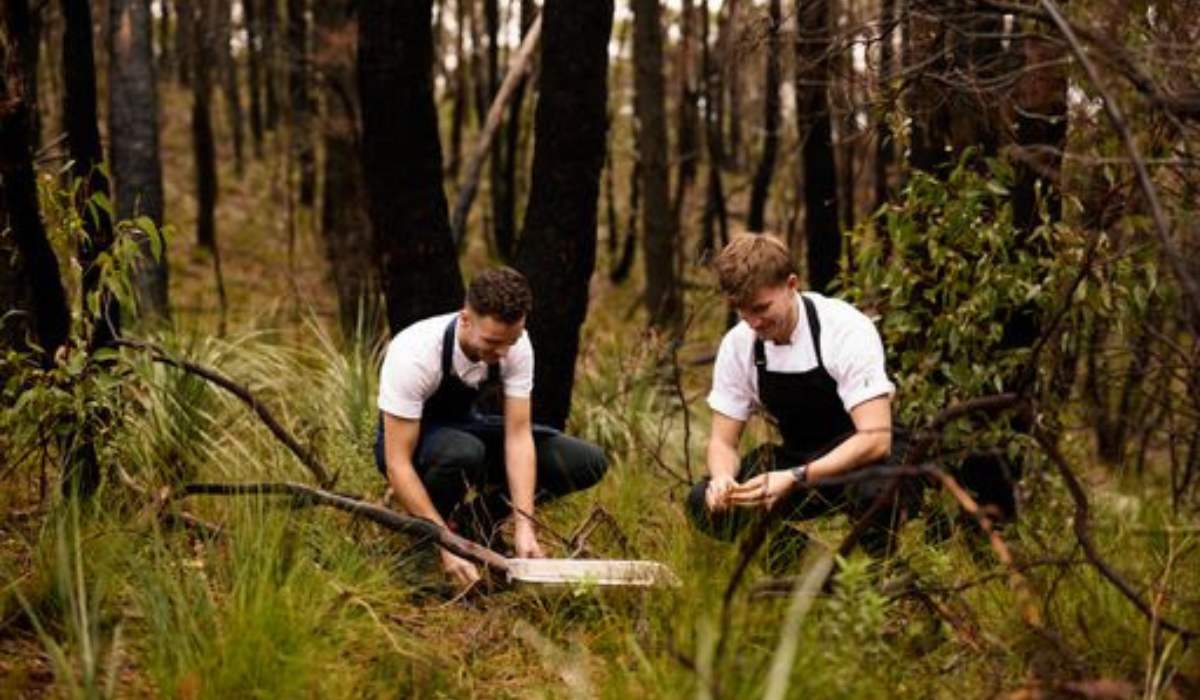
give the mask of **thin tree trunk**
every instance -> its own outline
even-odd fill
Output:
[[[674,225],[678,231],[685,231],[683,224],[688,196],[695,179],[699,154],[697,132],[699,91],[695,77],[696,69],[694,44],[696,11],[692,0],[683,0],[681,7],[681,33],[677,65],[679,88],[677,144],[678,170],[672,208]],[[679,239],[681,244],[685,237],[681,235]]]
[[[171,75],[174,69],[171,45],[173,36],[171,18],[171,0],[159,0],[160,11],[158,37],[158,67],[157,74],[162,75]]]
[[[442,160],[432,78],[431,0],[381,0],[359,5],[357,79],[362,108],[362,161],[376,257],[379,261],[391,332],[396,333],[415,321],[461,306],[464,292],[451,235],[446,201],[442,185]]]
[[[663,60],[663,38],[659,0],[636,0],[633,4],[634,18],[635,111],[637,122],[636,140],[643,190],[642,218],[643,264],[646,280],[645,303],[652,325],[662,328],[675,326],[680,320],[679,292],[675,271],[675,234],[670,210]]]
[[[519,194],[517,190],[517,166],[521,159],[520,154],[522,110],[526,88],[526,81],[522,80],[517,86],[510,103],[507,124],[505,128],[504,151],[503,164],[498,188],[499,198],[499,206],[496,212],[498,248],[503,259],[510,260],[515,250],[515,232],[519,224],[517,220],[516,205]],[[520,0],[520,24],[522,40],[527,36],[536,14],[536,10],[533,0]],[[507,245],[501,245],[503,240]]]
[[[554,348],[553,352],[543,352],[536,363],[533,401],[535,422],[563,428],[569,414],[580,328],[586,316],[589,282],[595,265],[597,210],[600,174],[605,152],[608,52],[613,16],[613,0],[546,0],[543,16],[544,29],[532,183],[524,230],[518,249],[517,266],[527,275],[534,293],[534,309],[528,325],[534,347]]]
[[[262,0],[263,50],[264,128],[268,131],[274,131],[278,125],[279,115],[279,100],[277,90],[277,82],[279,78],[279,48],[278,31],[279,0]]]
[[[123,220],[145,215],[159,228],[163,222],[163,186],[161,162],[159,156],[157,86],[151,40],[151,23],[150,0],[110,0],[109,43],[109,131],[117,217]],[[138,240],[142,255],[133,280],[141,317],[164,322],[169,316],[165,250],[156,260],[147,234],[143,233]]]
[[[323,78],[325,112],[321,122],[325,156],[322,207],[322,231],[338,301],[340,327],[345,338],[352,338],[358,326],[360,310],[364,319],[374,318],[373,303],[378,280],[370,248],[370,227],[366,212],[366,198],[360,167],[360,146],[357,125],[358,102],[354,76],[355,43],[356,29],[351,11],[351,0],[318,3],[316,12],[318,72]]]
[[[887,117],[894,111],[895,99],[893,88],[895,62],[893,44],[896,24],[895,11],[896,0],[881,0],[881,22],[880,61],[878,77],[879,91],[883,104],[880,117],[876,125],[876,142],[874,168],[874,209],[877,210],[889,201],[889,169],[893,159],[894,138]]]
[[[747,227],[752,231],[763,231],[765,224],[765,211],[776,161],[779,141],[780,101],[780,30],[782,15],[780,0],[769,0],[770,26],[768,30],[764,100],[764,140],[761,158],[754,178]]]
[[[287,0],[287,53],[289,104],[291,112],[289,131],[293,154],[299,170],[299,200],[302,206],[312,206],[315,194],[315,154],[311,129],[313,107],[310,96],[308,82],[309,64],[307,4],[306,0]]]
[[[914,77],[907,91],[907,105],[911,123],[910,130],[909,164],[911,168],[937,174],[943,173],[948,162],[946,147],[949,129],[947,110],[943,104],[947,101],[935,76],[946,76],[945,25],[930,16],[929,11],[939,9],[947,0],[935,0],[918,12],[913,12],[910,0],[905,8],[906,37],[909,45],[905,52],[906,74],[912,72]],[[914,68],[918,63],[923,67]]]
[[[721,46],[722,68],[725,75],[724,82],[729,91],[729,135],[725,154],[728,162],[722,164],[741,170],[743,143],[741,125],[742,99],[742,85],[740,67],[741,62],[739,41],[740,23],[739,0],[726,0],[727,17],[721,32]]]
[[[836,276],[841,255],[841,236],[838,227],[837,176],[833,150],[831,120],[827,90],[829,77],[829,27],[828,0],[797,0],[798,35],[796,44],[797,76],[796,88],[798,132],[802,141],[802,179],[804,190],[808,286],[815,291],[826,291]]]
[[[41,121],[38,90],[38,68],[43,21],[40,12],[31,12],[27,0],[6,0],[12,4],[7,12],[14,49],[14,57],[20,69],[11,74],[20,76],[20,84],[16,91],[27,108],[27,120],[29,131],[29,143],[35,151],[41,145]]]
[[[640,198],[641,184],[640,163],[635,161],[630,179],[629,203],[627,211],[625,228],[626,232],[621,245],[619,256],[613,262],[609,275],[610,281],[615,284],[620,284],[627,280],[632,270],[636,253],[638,237],[638,221],[640,210]]]
[[[259,0],[242,0],[243,15],[247,34],[247,64],[248,68],[250,124],[254,158],[261,160],[263,156],[263,136],[262,83],[260,74],[264,58],[261,23],[258,7]]]
[[[462,145],[464,124],[468,105],[469,83],[467,72],[467,57],[465,51],[465,41],[466,27],[465,8],[471,0],[456,0],[456,33],[455,40],[456,60],[454,76],[454,94],[451,121],[451,153],[448,174],[452,177],[457,177],[461,161]]]
[[[222,89],[229,125],[233,139],[235,173],[239,179],[244,174],[244,138],[243,113],[239,91],[236,62],[232,54],[231,40],[232,0],[221,0],[215,20],[215,56],[220,72]]]
[[[26,309],[32,317],[25,325],[12,318],[3,324],[5,340],[9,347],[24,346],[24,326],[32,329],[34,339],[42,349],[41,359],[44,367],[52,366],[55,351],[67,342],[70,318],[56,256],[48,241],[39,210],[36,177],[33,166],[33,144],[31,140],[31,106],[21,91],[28,80],[11,81],[24,67],[22,42],[37,39],[28,31],[29,11],[27,0],[8,0],[0,14],[0,108],[0,180],[4,185],[0,189],[0,271],[5,272],[0,284],[5,309]],[[19,254],[13,266],[12,248]]]
[[[189,22],[193,32],[192,46],[195,50],[194,73],[192,83],[193,93],[192,130],[197,196],[197,245],[211,252],[216,249],[215,210],[218,188],[218,174],[216,166],[214,138],[211,117],[211,25],[216,0],[196,0],[195,10]]]
[[[709,39],[710,14],[707,0],[702,0],[701,47],[701,68],[703,76],[705,137],[708,158],[708,172],[702,228],[702,234],[697,256],[701,262],[709,260],[718,245],[718,227],[720,246],[729,241],[727,214],[725,206],[721,169],[724,160],[722,139],[723,131],[720,118],[719,105],[723,90],[721,84],[721,70],[711,51]]]
[[[64,88],[63,116],[69,154],[73,162],[70,175],[82,181],[75,204],[82,211],[93,194],[108,195],[108,183],[100,168],[104,160],[99,137],[91,13],[89,0],[63,0],[62,7],[64,22],[63,54]],[[113,242],[112,220],[101,208],[97,208],[97,216],[82,216],[86,239],[80,243],[80,261],[83,268],[83,292],[86,296],[99,290],[100,270],[96,264],[99,256],[110,248]],[[119,334],[119,310],[112,296],[102,293],[98,316],[94,320],[91,342],[92,347],[103,347]]]
[[[174,0],[176,12],[176,24],[174,38],[177,73],[176,78],[181,85],[186,86],[191,85],[192,61],[193,50],[191,46],[195,33],[193,25],[197,9],[196,4],[204,0]]]

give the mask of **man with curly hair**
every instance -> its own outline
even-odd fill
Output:
[[[534,352],[524,325],[533,303],[527,279],[509,267],[487,269],[472,280],[462,309],[419,321],[399,332],[389,344],[381,372],[378,406],[381,416],[375,451],[377,467],[387,478],[393,492],[406,510],[491,545],[496,522],[513,511],[513,548],[517,557],[542,557],[533,519],[534,504],[597,484],[607,469],[606,458],[597,446],[531,422]],[[480,577],[475,565],[445,550],[440,550],[441,564],[449,578],[468,585]]]

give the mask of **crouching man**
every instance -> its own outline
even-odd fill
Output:
[[[706,457],[709,477],[692,487],[687,503],[688,516],[697,527],[716,538],[730,539],[754,517],[768,510],[780,511],[783,520],[802,520],[843,511],[856,520],[868,511],[878,495],[888,492],[887,479],[821,486],[820,481],[885,461],[892,448],[891,396],[895,389],[885,373],[883,344],[871,320],[849,304],[816,293],[798,293],[798,278],[788,250],[778,238],[767,234],[744,234],[736,236],[713,261],[721,290],[742,320],[726,333],[718,350],[708,402],[714,413]],[[783,444],[763,444],[739,458],[738,447],[745,424],[754,411],[764,411],[778,426]],[[891,522],[896,509],[896,498],[877,510],[859,543],[872,554],[883,555],[891,545]],[[783,531],[799,539],[783,549],[798,550],[804,536],[789,528]]]
[[[398,333],[390,343],[382,366],[378,402],[381,418],[375,453],[377,465],[405,510],[490,545],[496,523],[511,513],[514,521],[512,546],[517,557],[543,557],[532,517],[536,503],[595,485],[607,470],[606,458],[595,445],[531,423],[534,352],[524,325],[532,305],[530,286],[520,273],[504,267],[483,271],[470,284],[463,309],[416,322]],[[451,579],[465,585],[480,578],[475,564],[440,549],[441,565]]]

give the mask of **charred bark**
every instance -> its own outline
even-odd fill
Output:
[[[425,317],[460,307],[464,292],[451,235],[447,204],[442,185],[442,160],[432,78],[431,0],[384,0],[359,5],[357,80],[362,107],[362,162],[376,254],[386,298],[389,326],[393,333]]]
[[[67,342],[70,318],[56,256],[48,241],[39,210],[31,133],[31,107],[21,92],[26,81],[13,78],[21,51],[20,42],[30,35],[22,33],[28,13],[27,0],[8,0],[0,17],[0,30],[4,35],[0,43],[0,273],[0,299],[5,309],[23,311],[23,315],[6,318],[0,326],[0,339],[6,347],[24,348],[26,330],[31,330],[33,339],[40,347],[43,366],[51,367],[55,350]]]
[[[305,0],[287,0],[287,78],[290,112],[290,136],[293,154],[299,170],[299,201],[304,206],[312,206],[315,194],[315,154],[311,129],[313,109],[308,82],[309,65],[307,4]]]
[[[803,143],[801,164],[804,193],[808,287],[817,291],[826,291],[836,276],[841,255],[841,235],[838,227],[837,176],[832,139],[831,119],[828,96],[829,66],[829,29],[828,0],[803,1],[797,0],[796,13],[799,28],[796,46],[797,80],[796,88],[798,132]]]
[[[535,421],[562,428],[569,414],[580,328],[586,316],[589,283],[595,262],[599,180],[605,152],[608,52],[613,16],[613,0],[546,0],[543,16],[544,32],[538,102],[536,114],[533,177],[524,229],[516,259],[518,268],[527,275],[534,293],[534,309],[528,325],[534,346],[544,349],[536,363],[533,404]]]
[[[110,0],[109,45],[109,131],[117,217],[123,220],[145,215],[161,228],[163,221],[163,182],[158,139],[156,74],[151,45],[151,16],[149,0]],[[133,281],[138,301],[138,310],[144,319],[165,320],[169,314],[167,288],[167,268],[165,255],[155,260],[148,237],[144,235],[138,240],[143,257],[136,269]]]
[[[661,8],[658,0],[637,0],[633,3],[634,17],[635,111],[637,122],[636,139],[642,184],[642,258],[646,281],[644,301],[653,326],[671,327],[680,321],[680,304],[675,262],[675,233],[670,208],[665,101],[665,83],[663,73],[663,35],[661,23]]]
[[[780,0],[770,0],[769,5],[770,26],[768,30],[764,96],[764,137],[762,153],[754,178],[747,227],[752,231],[763,231],[765,223],[765,211],[776,163],[779,141],[779,127],[781,107],[779,91],[780,85],[780,39],[779,35],[782,17]]]

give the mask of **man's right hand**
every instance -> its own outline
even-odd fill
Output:
[[[706,504],[710,512],[723,512],[730,507],[729,495],[738,482],[731,476],[724,475],[714,477],[710,480],[705,494]]]
[[[442,569],[454,583],[466,587],[472,585],[481,578],[477,568],[473,563],[446,550],[441,550]]]

